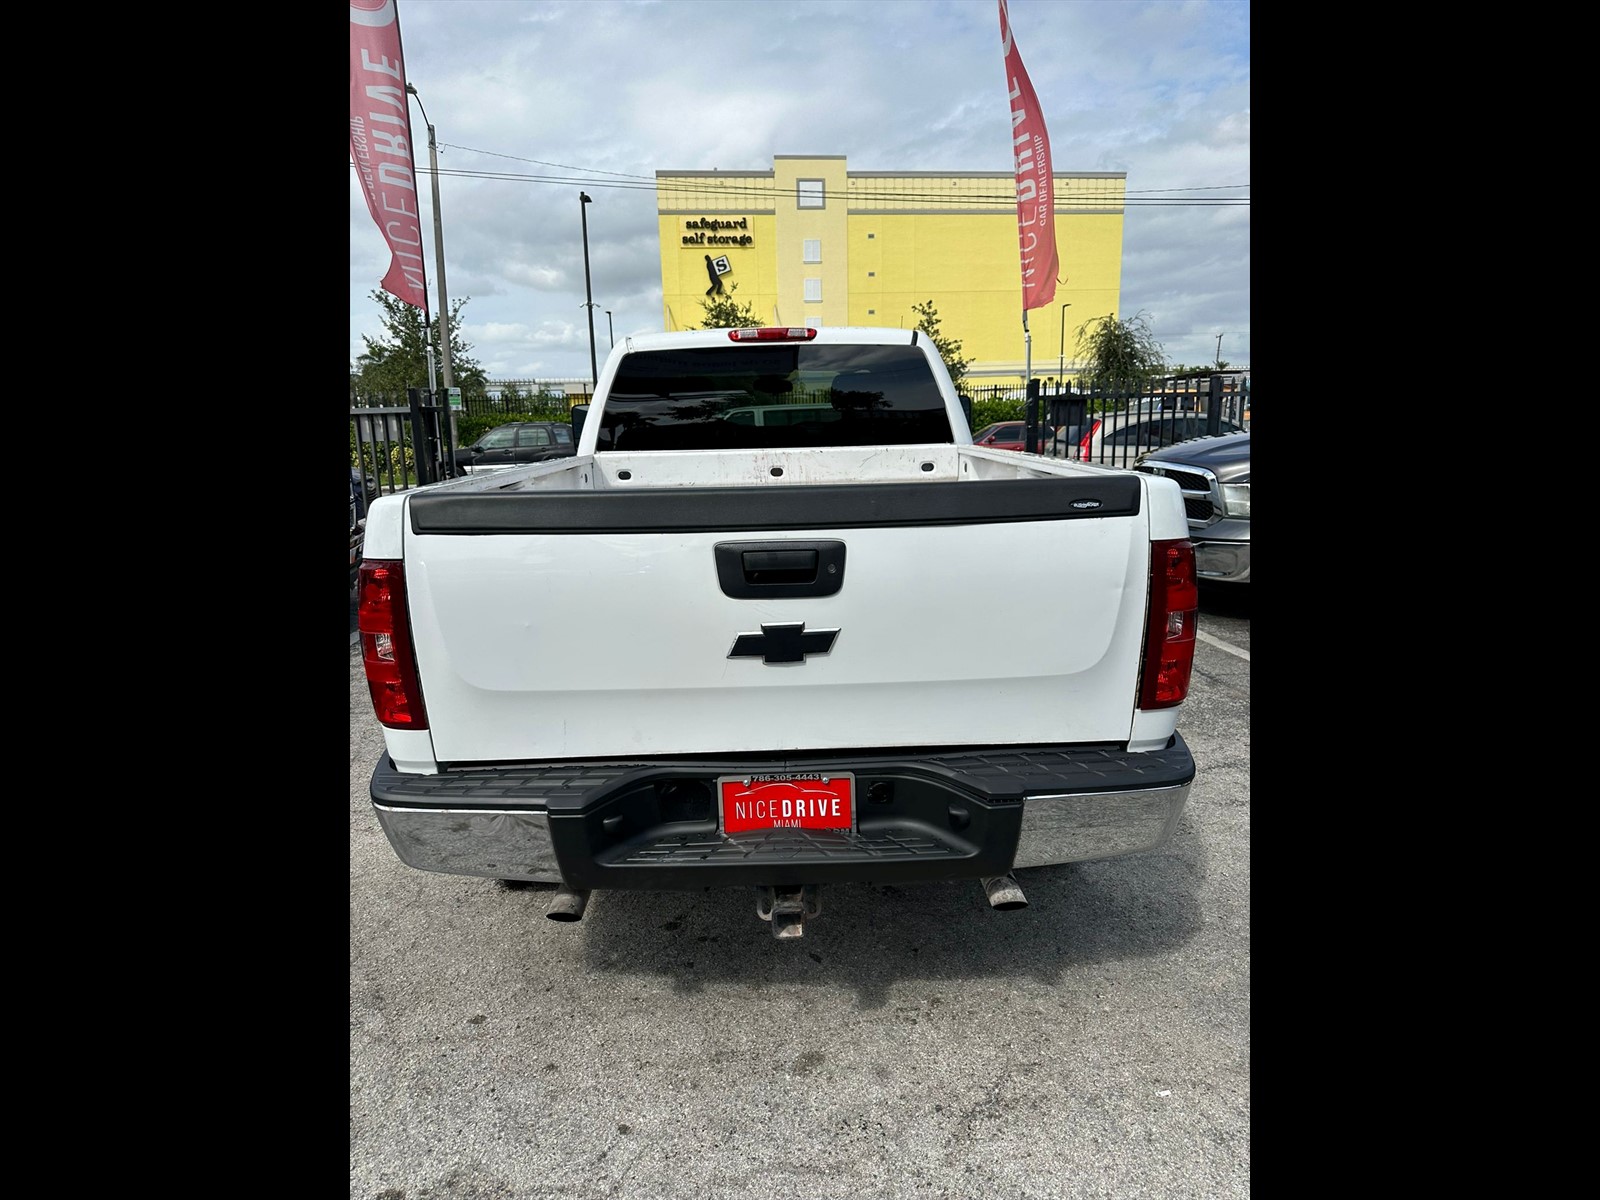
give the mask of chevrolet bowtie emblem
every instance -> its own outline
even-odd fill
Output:
[[[839,632],[837,628],[805,631],[804,622],[762,624],[760,633],[742,633],[737,635],[728,657],[760,657],[766,664],[804,662],[807,654],[824,654],[830,651]]]

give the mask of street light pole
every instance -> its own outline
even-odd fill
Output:
[[[614,349],[614,330],[612,326],[612,310],[605,310],[608,320],[608,335],[610,339],[610,345]]]
[[[598,377],[593,317],[593,307],[590,277],[590,266],[586,216],[587,206],[593,200],[585,193],[580,190],[580,209],[582,216],[583,242],[585,270],[586,298],[591,356],[592,381],[597,387]]]
[[[407,83],[406,91],[415,97],[423,114],[428,136],[432,182],[433,219],[435,243],[443,385],[448,394],[453,382],[452,369],[450,320],[446,281],[435,128],[428,118],[419,94],[413,84]],[[452,450],[458,443],[458,419],[455,407],[449,407]]]
[[[1222,339],[1224,335],[1220,332],[1217,336],[1217,343],[1216,360],[1219,365],[1219,370],[1221,361],[1220,356],[1220,347]]]
[[[1061,304],[1061,329],[1058,365],[1058,381],[1064,380],[1064,326],[1065,308],[1071,306],[1071,301]]]

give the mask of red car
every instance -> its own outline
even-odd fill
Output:
[[[1025,451],[1026,423],[1022,421],[1007,421],[990,424],[972,435],[974,444],[1003,449]],[[1037,436],[1037,448],[1042,449],[1053,435],[1053,428],[1047,425],[1039,425]]]

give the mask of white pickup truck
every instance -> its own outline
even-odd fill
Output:
[[[364,667],[386,745],[369,785],[376,816],[400,859],[419,870],[557,884],[547,916],[577,921],[594,890],[752,887],[775,936],[800,937],[828,882],[974,879],[1001,910],[1027,904],[1015,870],[1156,849],[1173,833],[1196,771],[1177,726],[1193,663],[1198,591],[1180,487],[1157,476],[977,447],[944,363],[924,333],[878,328],[698,330],[631,337],[611,350],[578,430],[577,455],[380,497],[367,518],[357,613]],[[774,420],[772,409],[791,404],[804,419]]]

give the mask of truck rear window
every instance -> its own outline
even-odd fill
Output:
[[[910,346],[842,345],[733,345],[632,353],[624,357],[606,399],[596,451],[683,450],[950,443],[954,440],[942,396],[922,352]]]

